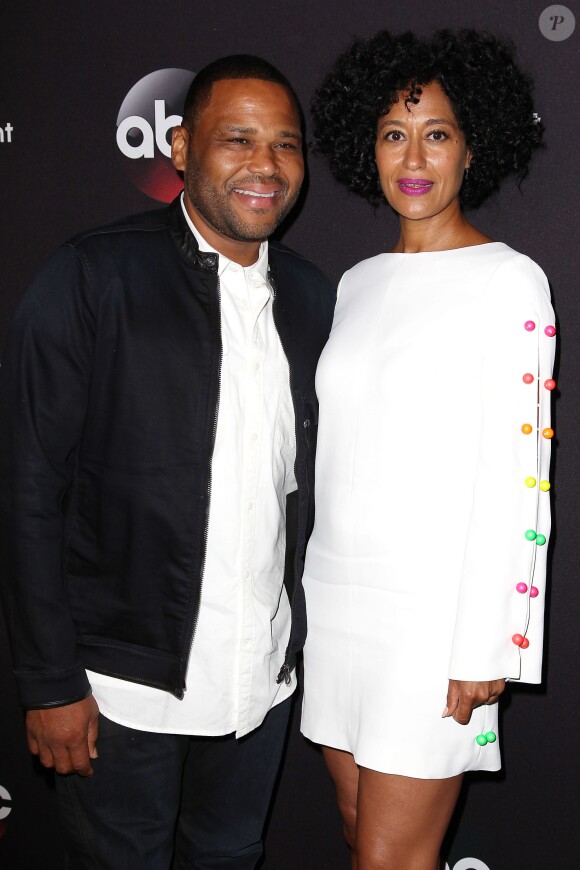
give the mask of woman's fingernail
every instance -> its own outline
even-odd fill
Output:
[[[445,718],[448,714],[449,710],[448,706],[445,706],[445,707],[442,714],[442,718]]]

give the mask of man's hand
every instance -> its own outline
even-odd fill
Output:
[[[90,760],[97,758],[96,742],[98,733],[98,705],[91,694],[84,700],[65,706],[50,708],[29,710],[26,714],[26,727],[28,748],[33,754],[38,756],[42,765],[49,768],[54,767],[59,774],[76,773],[82,776],[90,776],[94,773]]]
[[[469,723],[473,710],[481,705],[494,704],[505,689],[505,679],[479,682],[449,680],[446,706],[442,714],[443,718],[451,716],[460,724],[465,725]]]

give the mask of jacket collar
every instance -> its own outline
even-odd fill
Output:
[[[181,193],[174,199],[167,208],[168,223],[171,235],[176,246],[182,255],[190,265],[200,268],[207,272],[217,273],[218,265],[218,255],[213,253],[200,251],[197,241],[191,231],[183,214],[181,203]],[[269,248],[269,256],[268,275],[274,295],[276,295],[276,271],[272,256],[275,252],[270,243]]]
[[[218,255],[213,253],[200,251],[197,241],[191,231],[183,214],[180,200],[181,192],[168,207],[167,212],[170,233],[177,248],[189,264],[209,272],[217,272],[218,264]]]

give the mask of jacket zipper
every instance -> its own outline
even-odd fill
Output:
[[[289,385],[294,412],[296,451],[294,470],[298,491],[297,524],[297,544],[294,562],[294,587],[290,604],[291,610],[291,624],[289,637],[284,660],[276,680],[277,685],[284,681],[286,685],[291,685],[291,670],[288,661],[290,654],[294,633],[294,622],[293,613],[298,582],[298,533],[301,526],[301,504],[297,472],[298,450],[299,437],[298,416],[294,395],[292,367],[287,356]],[[274,323],[278,334],[280,336],[276,315],[277,309],[274,303],[273,308]],[[275,303],[276,297],[276,285],[272,275],[270,275],[270,282],[272,286]],[[303,425],[306,429],[310,424],[310,420],[305,420]],[[308,489],[308,478],[306,484]]]
[[[283,680],[288,687],[291,683],[291,671],[288,660],[290,656],[294,634],[294,620],[292,616],[295,600],[298,582],[298,533],[300,528],[301,506],[301,501],[298,495],[297,524],[297,544],[294,562],[294,586],[291,605],[291,626],[288,643],[285,654],[285,660],[276,679],[276,683],[280,684]],[[307,417],[303,422],[303,426],[305,430],[306,450],[305,465],[307,494],[309,494],[308,467],[307,459],[309,450],[309,443],[308,430],[310,425],[310,421]],[[296,422],[295,426],[297,443],[298,443],[298,421],[295,409],[295,418]]]
[[[207,553],[207,546],[211,492],[212,468],[212,463],[217,430],[221,387],[221,373],[223,358],[221,316],[221,290],[220,279],[217,275],[217,295],[218,327],[220,354],[218,373],[218,388],[212,435],[211,447],[209,455],[208,466],[207,500],[203,541],[203,555],[200,576],[199,590],[192,628],[188,638],[188,649],[183,676],[184,681],[188,670],[194,636],[196,632],[201,604],[201,600]],[[181,688],[173,694],[180,700],[184,697],[185,689]]]

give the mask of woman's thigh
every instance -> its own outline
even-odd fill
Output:
[[[336,789],[337,800],[345,825],[345,833],[347,833],[347,840],[350,840],[347,829],[352,829],[353,835],[356,822],[356,812],[358,793],[359,769],[351,753],[328,747],[323,745],[322,749],[325,762]],[[354,835],[353,842],[348,845],[354,845]]]
[[[452,815],[462,783],[462,775],[446,779],[426,780],[381,773],[362,767],[359,770],[356,833],[356,850],[358,861],[358,870],[437,870],[441,843]]]

